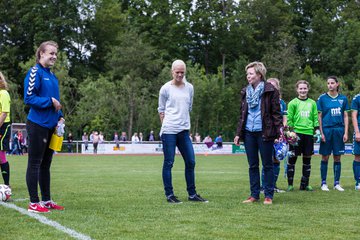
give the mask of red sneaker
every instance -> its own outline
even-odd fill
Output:
[[[270,198],[265,198],[264,202],[263,203],[267,205],[273,204],[272,203],[272,199]]]
[[[242,203],[253,203],[258,201],[259,200],[253,197],[249,197],[249,198],[243,201]]]
[[[65,209],[64,207],[59,205],[54,202],[55,201],[49,200],[51,201],[42,202],[45,208],[50,209],[60,210],[64,210]]]
[[[41,203],[30,203],[28,209],[29,212],[41,213],[45,213],[50,212],[50,210],[42,205]]]

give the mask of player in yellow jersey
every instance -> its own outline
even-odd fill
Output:
[[[4,184],[10,187],[10,167],[8,162],[6,158],[6,153],[9,149],[10,131],[10,96],[8,92],[8,86],[4,76],[0,71],[0,164],[2,176],[4,180]]]

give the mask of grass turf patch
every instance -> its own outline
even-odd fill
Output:
[[[203,197],[209,199],[210,203],[200,203],[188,202],[184,174],[184,162],[178,155],[173,170],[173,182],[175,193],[184,203],[176,205],[167,203],[164,195],[161,175],[162,163],[162,156],[151,156],[55,155],[51,169],[52,179],[52,196],[55,201],[65,206],[66,210],[62,212],[56,211],[43,215],[67,227],[96,239],[246,239],[355,239],[359,237],[356,225],[360,203],[360,193],[355,191],[352,169],[352,156],[343,156],[341,184],[346,190],[342,192],[335,191],[325,192],[320,191],[320,156],[314,156],[312,160],[312,170],[310,182],[314,188],[314,192],[298,191],[301,175],[301,158],[298,159],[295,177],[295,191],[290,193],[276,193],[274,197],[274,205],[264,206],[261,201],[252,205],[240,203],[249,196],[248,164],[244,155],[230,156],[197,156],[196,175],[197,192]],[[0,206],[1,239],[65,239],[71,239],[68,235],[12,210]],[[14,199],[28,198],[25,177],[27,162],[27,156],[8,156],[11,167],[11,182]],[[283,165],[281,171],[277,187],[284,189],[288,186],[283,176]],[[329,164],[328,184],[331,188],[333,179],[332,164]],[[28,201],[12,202],[21,208],[27,208]]]

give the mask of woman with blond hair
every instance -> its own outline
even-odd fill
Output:
[[[251,195],[242,203],[251,203],[259,201],[260,194],[259,152],[262,160],[262,166],[264,170],[264,193],[265,195],[264,204],[272,204],[274,191],[274,174],[272,157],[274,140],[280,137],[280,129],[283,127],[279,101],[279,92],[272,84],[265,81],[266,69],[263,63],[259,62],[252,62],[245,67],[248,84],[241,92],[241,99],[240,114],[236,137],[234,139],[234,144],[239,145],[239,140],[243,140],[249,165],[249,174]]]
[[[181,60],[175,60],[172,64],[171,72],[172,74],[172,80],[169,81],[162,86],[159,93],[159,100],[158,111],[161,123],[161,129],[160,134],[163,147],[163,151],[164,157],[162,173],[165,195],[168,203],[178,204],[183,202],[175,196],[174,193],[172,181],[172,169],[175,159],[176,147],[178,148],[185,162],[185,176],[189,201],[200,202],[208,202],[208,200],[203,198],[197,193],[195,185],[195,156],[193,146],[189,136],[190,134],[190,112],[192,108],[194,90],[193,85],[186,80],[186,64]]]
[[[50,168],[54,151],[49,148],[51,138],[57,126],[61,124],[65,121],[62,114],[61,110],[59,86],[58,80],[55,75],[50,69],[54,66],[57,59],[58,47],[57,43],[52,41],[47,41],[40,44],[36,52],[36,65],[30,68],[24,80],[24,101],[30,108],[27,118],[26,127],[29,139],[28,156],[28,165],[26,175],[26,181],[30,198],[30,202],[28,208],[29,212],[45,213],[51,210],[64,210],[64,207],[57,204],[51,199],[50,188]],[[38,187],[39,185],[43,201],[40,201],[38,194]]]
[[[10,96],[8,92],[8,86],[4,76],[0,71],[0,163],[1,171],[4,182],[5,185],[10,186],[10,167],[8,162],[6,158],[6,153],[9,149],[10,131]]]

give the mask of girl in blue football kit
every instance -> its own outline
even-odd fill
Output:
[[[320,169],[321,173],[321,189],[324,191],[329,191],[326,180],[327,174],[329,156],[333,153],[334,165],[333,164],[334,176],[334,189],[340,191],[345,191],[340,185],[341,165],[341,157],[345,152],[345,143],[348,139],[348,115],[349,107],[347,98],[345,95],[339,94],[339,82],[335,76],[329,76],[327,82],[328,92],[321,95],[318,99],[317,104],[321,137],[320,147],[319,152],[322,156]]]
[[[50,193],[50,168],[53,154],[53,150],[49,148],[51,138],[59,121],[63,122],[65,120],[62,117],[58,80],[54,74],[50,70],[57,60],[58,44],[52,41],[42,42],[36,52],[36,60],[37,64],[28,71],[24,81],[24,101],[30,108],[27,118],[26,127],[29,139],[28,156],[28,165],[26,175],[26,181],[30,197],[30,203],[27,211],[36,212],[49,212],[49,209],[63,210],[65,208],[52,201]],[[38,195],[38,186],[39,184],[42,197],[41,203]]]
[[[286,104],[285,102],[281,97],[280,84],[279,79],[275,78],[270,78],[266,81],[270,83],[279,91],[280,95],[280,109],[282,117],[283,125],[284,126],[286,126],[287,122],[287,116],[286,118],[287,112]],[[277,183],[278,177],[280,173],[280,161],[273,157],[274,177],[274,192],[277,193],[285,192],[285,191],[280,189],[277,187]],[[263,192],[264,182],[264,168],[262,168],[262,174],[261,178],[262,184],[262,190]]]
[[[360,131],[359,127],[360,117],[359,110],[360,112],[360,94],[357,94],[353,99],[351,104],[352,116],[352,122],[354,127],[353,144],[353,153],[355,156],[353,163],[353,170],[355,182],[355,190],[360,191]]]

